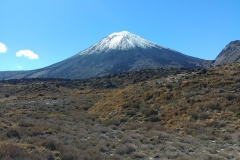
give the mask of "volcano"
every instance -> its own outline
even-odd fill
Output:
[[[92,77],[98,77],[110,74],[115,74],[121,72],[125,72],[136,71],[146,69],[156,69],[161,67],[166,68],[178,68],[182,67],[186,68],[207,67],[212,63],[209,61],[193,57],[183,54],[179,52],[156,44],[138,36],[127,31],[113,33],[103,39],[99,42],[90,47],[67,59],[49,66],[40,69],[28,71],[14,72],[1,72],[0,79],[27,78],[57,78],[80,79],[84,79]]]

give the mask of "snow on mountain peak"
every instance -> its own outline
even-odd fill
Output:
[[[160,46],[154,43],[142,38],[139,36],[131,33],[127,31],[123,31],[121,32],[116,32],[111,34],[89,48],[79,53],[80,55],[89,54],[97,54],[103,52],[101,51],[116,50],[127,50],[137,48],[145,48],[160,47]]]
[[[120,32],[115,32],[109,35],[108,37],[119,36],[123,36],[121,37],[125,36],[130,35],[135,35],[127,31],[122,31]]]

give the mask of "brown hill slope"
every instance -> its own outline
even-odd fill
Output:
[[[240,143],[240,95],[240,62],[207,69],[169,69],[149,70],[111,75],[105,77],[85,80],[43,79],[29,79],[0,81],[0,87],[0,159],[239,159]]]

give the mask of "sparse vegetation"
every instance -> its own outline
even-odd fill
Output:
[[[240,97],[240,73],[239,69],[240,63],[236,63],[207,69],[203,72],[199,69],[168,69],[150,70],[120,74],[107,77],[84,80],[40,79],[6,80],[0,82],[0,159],[6,160],[15,159],[40,159],[54,160],[103,159],[154,159],[239,159],[240,125]],[[109,87],[108,83],[114,83],[114,88]]]

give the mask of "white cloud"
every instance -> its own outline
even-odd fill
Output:
[[[17,66],[18,69],[24,68],[21,66]]]
[[[0,42],[0,53],[4,53],[8,50],[7,49],[6,45]]]
[[[16,54],[17,57],[21,57],[22,56],[26,57],[30,59],[39,59],[39,56],[32,51],[30,50],[19,50]]]

